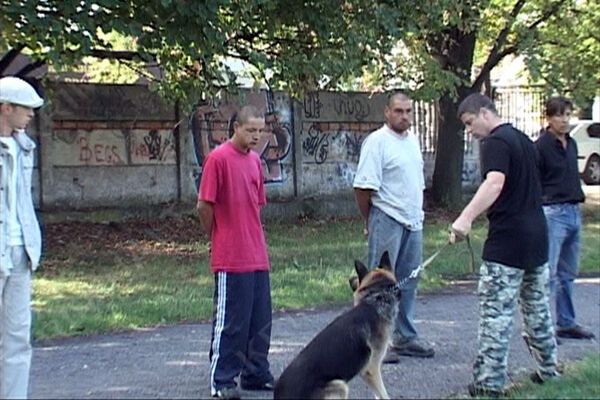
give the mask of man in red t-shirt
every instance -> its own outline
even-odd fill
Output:
[[[208,155],[203,168],[198,200],[198,209],[200,220],[211,241],[210,267],[215,277],[213,326],[210,353],[211,396],[219,398],[241,398],[235,380],[241,372],[240,383],[243,390],[272,390],[274,379],[270,371],[268,359],[271,331],[271,301],[269,275],[269,263],[265,237],[260,218],[260,208],[267,203],[261,164],[258,154],[251,150],[258,142],[265,128],[265,116],[252,106],[244,106],[233,121],[234,132],[232,138],[215,149]]]

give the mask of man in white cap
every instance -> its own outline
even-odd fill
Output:
[[[34,115],[34,109],[43,105],[43,100],[31,85],[21,79],[14,77],[0,78],[0,398],[7,399],[27,398],[29,375],[32,353],[30,337],[31,321],[31,275],[38,265],[41,251],[41,234],[32,199],[31,186],[34,157],[35,142],[27,136],[24,130]]]

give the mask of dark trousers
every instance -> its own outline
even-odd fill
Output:
[[[261,383],[273,380],[267,358],[270,344],[272,316],[271,312],[271,300],[269,274],[268,270],[245,273],[233,273],[221,272],[215,273],[215,283],[212,332],[210,355],[210,368],[211,390],[213,396],[218,389],[235,386],[235,379],[241,372],[241,381],[248,383]]]

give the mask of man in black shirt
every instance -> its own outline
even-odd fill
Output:
[[[465,236],[470,232],[473,219],[487,210],[489,229],[483,251],[478,290],[480,309],[480,320],[478,334],[478,354],[474,364],[474,382],[468,386],[471,396],[501,396],[506,390],[506,370],[509,344],[512,333],[513,316],[518,299],[524,322],[524,338],[537,363],[537,370],[532,377],[537,383],[558,376],[556,346],[547,293],[549,270],[546,263],[548,246],[546,223],[542,209],[541,188],[536,167],[534,146],[526,135],[501,120],[492,101],[478,92],[467,97],[459,106],[458,115],[468,131],[481,140],[481,166],[483,181],[473,198],[452,225],[450,236],[451,243]]]
[[[580,204],[585,199],[581,186],[577,163],[577,144],[569,135],[569,123],[573,106],[568,99],[561,97],[552,97],[546,103],[545,112],[548,125],[535,144],[539,157],[538,163],[542,187],[543,209],[547,221],[549,237],[549,265],[551,273],[550,283],[551,293],[555,295],[556,311],[557,336],[565,338],[582,339],[592,339],[595,335],[577,324],[573,302],[573,283],[577,275],[581,241],[581,223]]]

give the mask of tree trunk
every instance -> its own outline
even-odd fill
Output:
[[[440,123],[436,151],[435,164],[432,182],[432,198],[435,205],[450,209],[456,209],[462,205],[462,175],[464,150],[464,128],[461,121],[456,117],[458,106],[463,99],[474,90],[465,83],[457,88],[457,98],[453,98],[450,93],[444,94],[439,101],[440,107]],[[470,73],[472,66],[476,37],[476,32],[467,33],[455,30],[448,37],[446,43],[442,48],[447,48],[447,57],[448,63],[444,68],[451,71],[465,82],[471,82]]]
[[[450,95],[446,94],[439,100],[440,116],[440,122],[435,160],[435,165],[432,183],[432,194],[434,202],[438,205],[451,209],[456,209],[461,205],[462,193],[462,170],[464,150],[464,127],[460,121],[456,116],[459,102],[453,99]],[[459,101],[463,99],[466,95],[461,95]],[[466,92],[465,88],[462,88],[461,92]]]
[[[594,97],[590,97],[592,98],[587,99],[582,103],[584,104],[577,104],[580,106],[580,110],[578,114],[579,119],[592,119],[593,117],[593,109]]]

